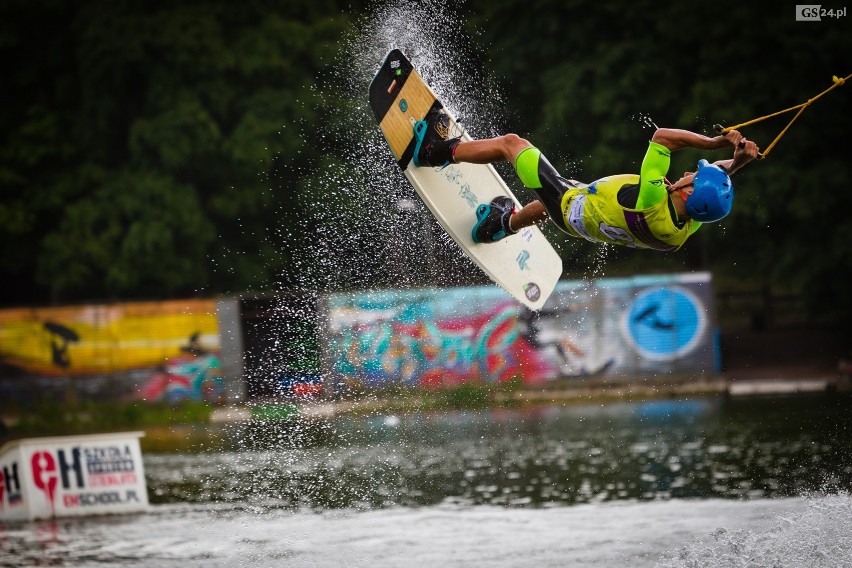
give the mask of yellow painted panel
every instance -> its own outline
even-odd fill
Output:
[[[215,300],[179,301],[33,309],[0,310],[0,363],[15,367],[28,374],[47,375],[76,375],[106,373],[157,366],[182,353],[218,351],[220,347]]]

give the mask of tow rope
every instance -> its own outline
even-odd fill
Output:
[[[791,126],[808,106],[832,90],[842,85],[852,77],[852,73],[844,78],[832,77],[833,84],[829,87],[814,97],[801,104],[736,125],[725,127],[719,124],[714,125],[714,130],[719,134],[724,134],[732,130],[736,130],[791,111],[799,109],[797,113],[769,145],[759,156],[760,159],[765,158]]]

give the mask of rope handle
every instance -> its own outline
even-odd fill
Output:
[[[714,130],[719,134],[724,134],[732,130],[736,130],[741,128],[794,110],[799,110],[796,114],[785,127],[776,137],[763,152],[758,155],[759,159],[763,159],[774,147],[780,139],[808,106],[835,88],[844,85],[846,81],[852,78],[852,74],[842,79],[836,76],[832,77],[833,84],[829,87],[814,97],[801,104],[758,118],[736,125],[728,127],[723,127],[719,124],[714,125]]]
[[[718,134],[723,135],[732,130],[734,130],[737,128],[731,127],[726,128],[719,124],[715,124],[713,127]],[[745,142],[741,140],[738,144],[738,148],[743,149],[745,146]],[[758,152],[757,159],[764,159],[764,153]]]

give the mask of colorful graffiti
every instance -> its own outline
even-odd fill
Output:
[[[451,386],[471,381],[500,382],[517,379],[528,385],[555,380],[602,376],[639,377],[672,373],[706,374],[717,371],[720,363],[715,338],[709,273],[560,282],[542,311],[530,312],[496,286],[443,289],[396,290],[328,295],[323,302],[327,319],[309,329],[323,337],[323,367],[301,372],[304,361],[292,360],[296,355],[270,360],[269,346],[256,349],[257,360],[272,369],[265,374],[270,396],[313,398],[323,395],[326,376],[338,383],[379,387],[392,385]],[[218,399],[223,395],[223,360],[215,299],[0,311],[0,387],[10,392],[31,378],[56,384],[56,378],[109,376],[127,387],[119,390],[145,400]],[[231,369],[228,376],[240,376]]]
[[[427,386],[450,386],[474,380],[496,382],[517,378],[528,384],[540,382],[559,371],[559,364],[552,363],[546,352],[551,346],[570,357],[581,352],[567,340],[553,340],[542,336],[537,317],[517,304],[497,288],[465,288],[463,289],[369,294],[355,297],[342,296],[331,298],[330,325],[332,332],[332,370],[336,375],[372,386],[395,384]]]
[[[167,362],[162,372],[155,373],[139,388],[139,398],[143,400],[161,400],[172,402],[183,400],[206,400],[211,401],[220,399],[223,394],[223,385],[220,360],[215,354],[191,355],[175,357]]]
[[[416,384],[426,386],[445,386],[475,379],[502,381],[524,374],[520,368],[536,355],[519,342],[518,309],[513,303],[504,303],[491,312],[460,320],[441,320],[423,316],[411,318],[411,312],[423,312],[429,309],[428,303],[416,305],[407,304],[402,312],[390,314],[370,322],[359,323],[342,331],[334,340],[336,355],[334,370],[338,374],[361,377],[367,384],[376,386],[388,383]]]
[[[364,293],[352,295],[336,295],[329,297],[330,371],[342,380],[377,387],[393,384],[428,386],[447,386],[474,380],[499,382],[518,377],[527,385],[560,378],[678,372],[702,373],[715,371],[715,348],[707,314],[709,302],[709,274],[623,279],[604,279],[593,282],[562,281],[542,311],[531,312],[510,299],[501,289],[492,287]]]
[[[276,395],[287,398],[313,400],[321,398],[324,393],[324,388],[322,375],[314,373],[297,373],[286,373],[279,376],[276,381]]]
[[[222,390],[219,351],[219,333],[215,301],[211,300],[179,301],[33,309],[0,310],[0,363],[4,376],[12,376],[18,379],[103,376],[133,376],[135,381],[144,376],[139,396],[147,400],[218,397]]]

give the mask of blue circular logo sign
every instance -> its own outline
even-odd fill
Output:
[[[406,112],[408,107],[408,103],[405,99],[401,99],[399,102],[399,107],[402,112]]]
[[[624,315],[623,330],[626,341],[644,357],[656,360],[671,360],[682,356],[694,349],[701,339],[707,324],[702,303],[687,289],[680,287],[662,287],[644,291],[638,295]]]

